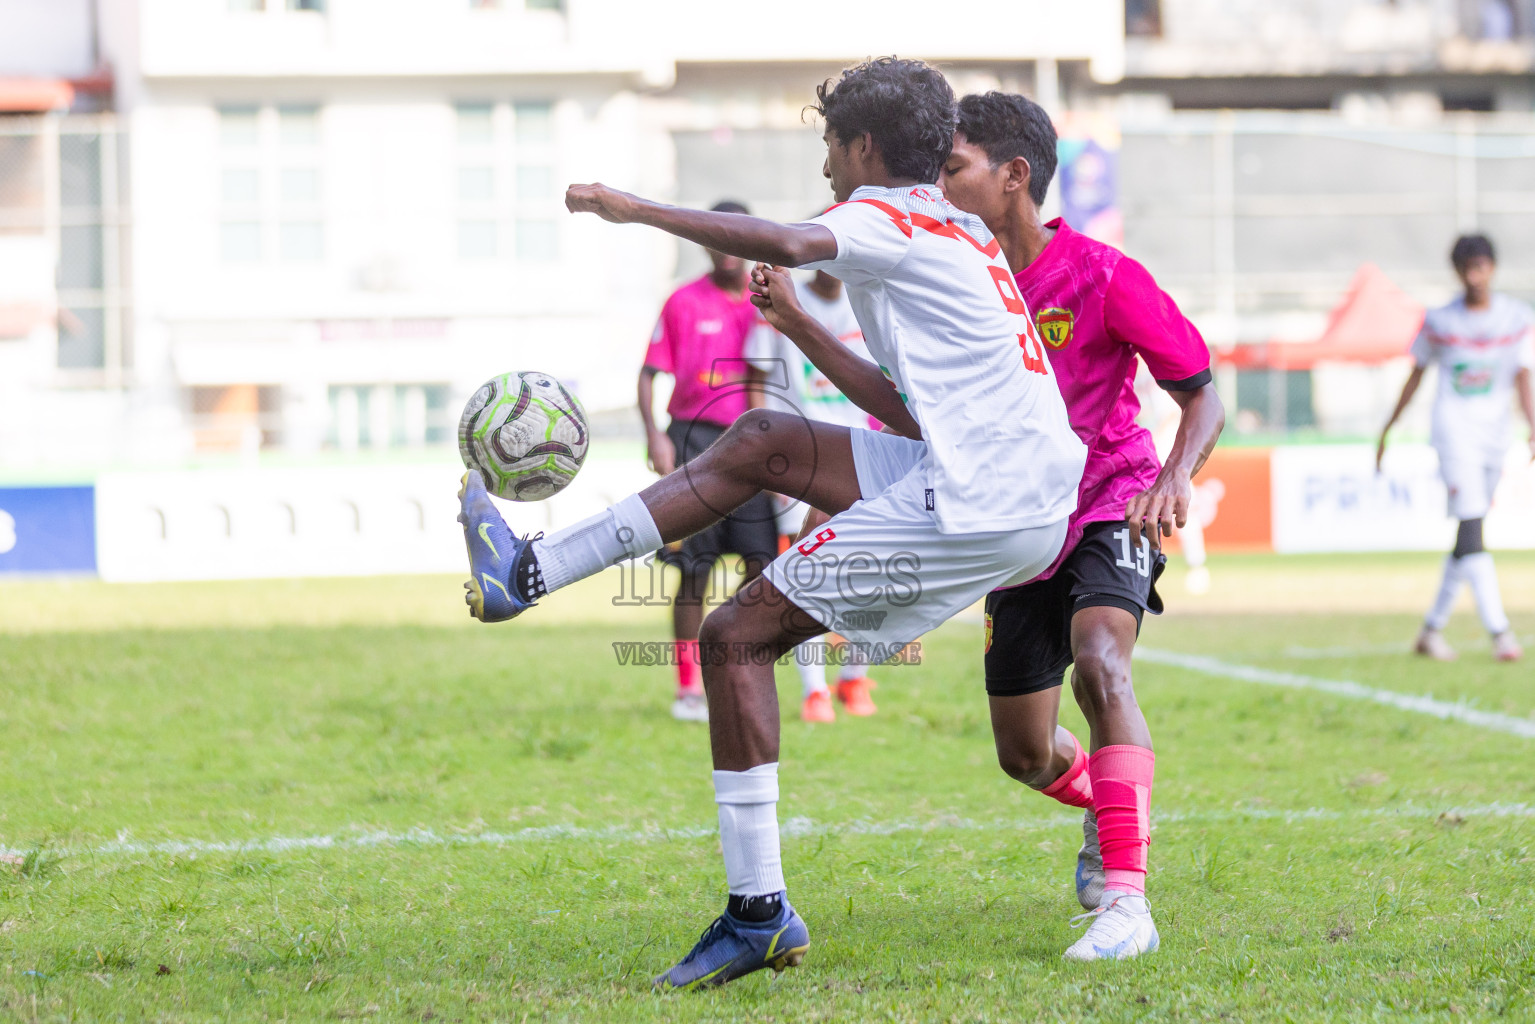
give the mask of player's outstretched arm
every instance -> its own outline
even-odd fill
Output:
[[[1168,392],[1182,411],[1173,446],[1157,478],[1151,487],[1132,498],[1127,506],[1126,515],[1134,543],[1139,545],[1143,529],[1158,544],[1157,534],[1170,537],[1174,527],[1184,528],[1192,495],[1192,479],[1208,458],[1223,428],[1225,420],[1224,408],[1213,383],[1207,383],[1196,389]]]
[[[799,306],[792,279],[782,267],[759,264],[753,271],[749,284],[753,303],[759,307],[771,326],[790,339],[805,355],[850,401],[903,436],[921,440],[920,428],[893,387],[874,364],[857,356]]]
[[[727,255],[791,267],[837,257],[837,243],[830,230],[820,224],[783,224],[743,214],[694,210],[652,202],[599,184],[575,184],[567,187],[566,206],[573,213],[591,212],[613,223],[636,223],[652,226]]]
[[[1377,472],[1381,469],[1389,431],[1411,402],[1422,380],[1426,366],[1416,365],[1404,384],[1400,397],[1382,430],[1377,446],[1375,463]]]

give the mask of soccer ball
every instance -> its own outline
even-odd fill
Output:
[[[503,373],[482,385],[469,400],[460,419],[457,441],[465,467],[480,474],[489,492],[513,501],[539,501],[560,492],[575,478],[589,450],[590,434],[584,411],[578,400],[553,375],[535,371]]]

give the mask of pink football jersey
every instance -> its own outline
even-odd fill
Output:
[[[744,358],[744,342],[757,320],[757,311],[746,292],[736,301],[706,275],[677,289],[664,304],[643,364],[674,376],[675,384],[667,412],[673,419],[701,421],[729,427],[749,406],[745,384],[748,366]]]
[[[1088,447],[1088,456],[1066,542],[1057,561],[1039,579],[1049,578],[1080,541],[1086,524],[1123,518],[1129,499],[1152,485],[1160,469],[1151,434],[1135,422],[1141,407],[1134,391],[1137,354],[1155,379],[1166,390],[1194,390],[1211,380],[1209,351],[1202,337],[1143,266],[1113,247],[1071,230],[1062,220],[1054,220],[1055,236],[1036,260],[1015,276],[1049,353],[1074,431]]]

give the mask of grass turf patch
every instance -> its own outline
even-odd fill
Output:
[[[1435,1020],[1534,1013],[1535,930],[1520,909],[1531,886],[1531,743],[1360,701],[1189,675],[1167,665],[1138,665],[1137,688],[1159,745],[1150,890],[1164,945],[1144,961],[1092,967],[1063,964],[1078,829],[1073,814],[1004,778],[995,766],[981,688],[979,628],[956,622],[928,637],[921,665],[878,670],[880,715],[811,727],[796,720],[797,680],[782,668],[784,849],[791,896],[812,929],[807,965],[775,981],[761,974],[704,996],[652,996],[648,979],[684,953],[723,901],[705,731],[669,720],[670,670],[618,666],[613,641],[664,639],[664,620],[468,629],[448,623],[361,625],[374,590],[364,581],[324,581],[324,624],[287,622],[281,605],[252,629],[237,626],[242,587],[215,584],[237,612],[209,618],[193,585],[167,589],[183,612],[137,608],[140,624],[61,632],[67,622],[0,637],[0,660],[13,687],[0,714],[0,842],[12,852],[0,867],[0,1015],[24,1019],[775,1020]],[[1411,639],[1412,615],[1179,615],[1147,622],[1145,643],[1530,714],[1519,667],[1314,653]],[[235,850],[164,846],[186,840],[249,845]],[[251,585],[266,602],[277,584]]]

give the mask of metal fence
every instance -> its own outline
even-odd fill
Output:
[[[118,387],[131,363],[126,185],[126,142],[112,114],[0,118],[0,266],[6,267],[8,280],[0,281],[0,329],[11,338],[33,338],[39,330],[49,336],[59,384]]]
[[[1284,332],[1288,314],[1323,314],[1337,303],[1359,265],[1374,262],[1411,295],[1432,296],[1452,284],[1447,255],[1457,233],[1485,230],[1499,246],[1501,289],[1535,298],[1535,117],[1457,113],[1425,127],[1356,124],[1336,115],[1265,112],[1177,114],[1152,124],[1124,126],[1120,165],[1126,249],[1144,261],[1197,318],[1215,343],[1267,341]]]

